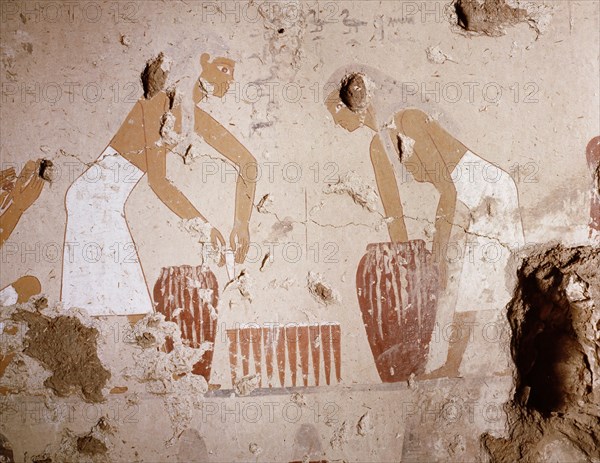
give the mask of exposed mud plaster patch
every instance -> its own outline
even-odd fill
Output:
[[[49,456],[45,455],[35,455],[37,456],[33,456],[31,460],[32,463],[53,463],[53,461]]]
[[[43,453],[32,457],[30,461],[39,463],[46,462],[75,463],[108,463],[115,460],[109,456],[113,446],[110,440],[117,430],[111,425],[106,417],[101,417],[96,424],[92,427],[90,431],[84,434],[77,434],[68,428],[64,428],[58,442],[49,444],[45,449]]]
[[[14,352],[10,352],[5,355],[0,354],[0,376],[1,378],[4,374],[5,370],[12,360],[15,354]]]
[[[328,305],[341,302],[341,297],[338,291],[334,289],[327,283],[323,280],[323,276],[320,274],[312,271],[308,273],[307,284],[309,291],[314,298],[325,305]]]
[[[378,195],[374,188],[363,181],[361,177],[354,171],[348,171],[337,183],[326,186],[324,190],[324,194],[347,194],[352,198],[355,203],[372,212],[376,209],[379,199]]]
[[[237,381],[234,385],[234,389],[235,393],[239,396],[247,396],[251,394],[255,389],[259,387],[261,377],[259,373],[255,375],[248,375],[243,377]]]
[[[24,353],[37,360],[47,369],[52,372],[52,376],[46,379],[44,384],[60,396],[67,396],[79,390],[87,402],[99,402],[104,400],[102,389],[111,376],[110,372],[103,367],[98,357],[97,350],[98,331],[94,328],[86,327],[78,318],[71,316],[59,316],[52,318],[36,313],[25,310],[17,310],[12,316],[13,320],[26,323],[29,327],[24,342],[25,347]]]
[[[144,70],[141,75],[141,79],[144,91],[144,96],[146,99],[150,99],[157,93],[165,89],[166,84],[169,71],[170,71],[171,63],[169,59],[161,52],[157,57],[148,61]]]
[[[580,454],[573,461],[592,461],[600,456],[600,369],[599,365],[600,339],[598,329],[600,325],[600,273],[600,248],[586,247],[569,248],[559,245],[533,251],[524,261],[518,272],[518,285],[508,311],[512,332],[512,353],[516,368],[514,399],[507,405],[510,427],[508,438],[495,438],[487,434],[482,436],[482,441],[493,462],[523,461],[528,462],[541,461],[540,456],[551,448],[558,461],[572,460],[574,454]]]
[[[103,442],[96,438],[90,435],[86,435],[78,438],[77,441],[77,449],[80,453],[88,455],[105,454],[108,450],[106,446]]]
[[[539,2],[516,0],[456,0],[449,5],[449,11],[450,21],[456,32],[465,32],[472,35],[500,36],[505,34],[505,28],[525,21],[538,34],[545,32],[551,20],[553,12],[552,7]]]
[[[342,81],[340,89],[340,97],[343,103],[353,112],[361,112],[365,110],[371,102],[372,96],[370,80],[364,74],[358,73],[354,73],[345,77]]]
[[[192,374],[193,367],[202,357],[209,346],[203,345],[199,348],[192,348],[184,345],[179,327],[176,323],[164,321],[164,314],[156,313],[147,316],[136,324],[133,329],[132,343],[139,344],[138,339],[143,338],[148,340],[143,342],[144,346],[139,353],[133,355],[134,359],[134,366],[126,369],[123,376],[145,384],[147,392],[163,397],[163,402],[172,423],[173,433],[166,445],[173,445],[177,437],[188,427],[193,415],[194,408],[199,408],[203,397],[209,388],[204,376]],[[164,345],[167,338],[173,339],[173,350],[167,353],[159,349]]]
[[[15,324],[15,326],[9,326],[11,327],[5,326],[3,326],[3,331],[4,334],[13,335],[17,333],[18,332],[18,328]],[[3,325],[3,323],[1,324]]]

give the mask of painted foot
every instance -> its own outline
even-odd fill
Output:
[[[441,378],[454,378],[461,377],[457,368],[449,365],[445,365],[431,372],[426,373],[417,377],[417,380],[425,380]]]

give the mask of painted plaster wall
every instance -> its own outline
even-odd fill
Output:
[[[393,98],[422,109],[471,151],[511,175],[518,193],[518,210],[525,243],[532,246],[555,242],[573,246],[594,243],[589,234],[592,175],[586,160],[586,146],[599,132],[597,1],[546,2],[549,22],[540,33],[525,22],[507,27],[505,36],[489,37],[456,32],[444,2],[355,1],[351,2],[71,2],[2,2],[2,66],[1,169],[13,167],[18,175],[27,160],[50,159],[55,175],[3,245],[0,286],[4,288],[24,275],[35,275],[51,307],[60,303],[66,217],[65,194],[72,183],[104,150],[143,93],[140,76],[148,60],[162,52],[173,62],[167,84],[175,86],[183,107],[183,133],[193,129],[193,87],[199,75],[201,53],[225,46],[235,64],[234,81],[224,98],[209,98],[203,107],[255,157],[259,170],[254,205],[269,194],[265,207],[253,207],[249,227],[251,246],[245,261],[234,268],[251,278],[249,295],[238,280],[230,284],[226,269],[209,261],[219,285],[217,331],[208,390],[172,376],[164,394],[156,394],[135,368],[146,368],[152,357],[131,332],[125,317],[84,318],[99,330],[98,356],[111,374],[101,403],[87,403],[76,393],[62,399],[43,385],[45,370],[27,355],[14,375],[27,375],[28,386],[2,396],[2,428],[19,462],[46,454],[57,462],[71,451],[59,448],[67,428],[82,437],[105,415],[115,431],[102,434],[108,443],[108,453],[71,457],[111,461],[188,461],[183,441],[195,428],[206,444],[207,460],[196,442],[197,461],[292,461],[304,458],[297,436],[302,425],[308,425],[320,447],[310,458],[334,461],[472,461],[485,457],[478,438],[484,431],[501,436],[505,427],[504,403],[510,399],[513,373],[509,352],[510,332],[504,308],[514,290],[518,265],[529,248],[518,243],[500,243],[487,250],[507,259],[506,266],[487,276],[493,287],[503,286],[508,297],[496,302],[496,310],[478,311],[466,326],[452,318],[460,308],[447,301],[439,304],[425,374],[444,364],[453,328],[459,327],[471,334],[460,363],[459,376],[381,383],[356,297],[356,270],[368,244],[390,241],[369,150],[373,132],[366,127],[350,133],[336,124],[326,106],[324,86],[335,71],[352,64],[368,65],[396,82]],[[244,399],[234,394],[226,330],[251,322],[257,325],[340,323],[341,382],[332,374],[331,384],[308,389],[260,388]],[[134,187],[124,210],[150,295],[163,267],[202,264],[203,245],[180,225],[181,220],[158,199],[145,177]],[[194,141],[201,156],[185,164],[182,157],[187,140],[166,158],[168,178],[228,240],[233,224],[237,174],[219,152],[201,141]],[[430,183],[416,181],[395,162],[408,236],[432,244],[439,193]],[[458,225],[453,227],[452,247],[439,255],[450,260],[447,294],[457,295],[462,262],[471,257],[486,270],[494,258],[477,248],[469,255]],[[360,185],[378,194],[371,210],[356,203],[349,194],[327,192],[350,172],[356,173]],[[309,291],[309,273],[319,274],[338,296],[328,305]],[[26,326],[3,318],[4,326],[19,326],[18,341],[3,335],[4,348],[25,338]],[[456,224],[483,213],[458,205]],[[112,239],[121,260],[129,257],[131,243]],[[115,169],[115,185],[128,173]],[[357,21],[357,26],[343,24],[344,17]],[[86,181],[96,183],[92,168]],[[52,313],[65,314],[69,306]]]

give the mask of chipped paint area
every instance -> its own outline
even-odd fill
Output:
[[[379,198],[375,189],[371,186],[365,183],[359,175],[355,172],[349,171],[337,182],[327,186],[324,190],[324,194],[346,194],[350,196],[355,203],[371,212],[375,210],[377,202]]]

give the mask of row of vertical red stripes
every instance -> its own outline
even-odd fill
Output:
[[[260,388],[265,377],[265,385],[279,387],[286,386],[286,372],[290,372],[289,382],[293,387],[301,385],[298,376],[300,371],[302,385],[306,387],[310,384],[318,386],[321,381],[321,364],[324,370],[325,383],[330,386],[332,379],[332,363],[336,381],[341,382],[341,329],[339,323],[316,323],[316,324],[279,327],[252,327],[227,330],[229,346],[231,376],[233,385],[242,376],[253,374],[261,374]]]

